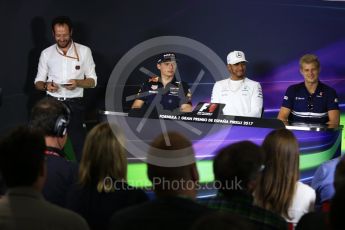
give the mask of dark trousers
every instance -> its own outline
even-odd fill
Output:
[[[85,111],[84,104],[82,97],[81,99],[75,100],[67,100],[62,102],[67,105],[70,108],[71,112],[71,119],[69,123],[67,131],[72,143],[75,156],[78,162],[80,162],[82,155],[82,151],[84,143],[86,136],[86,130],[84,127],[84,109]]]
[[[86,136],[86,130],[84,127],[84,109],[85,111],[84,105],[83,98],[69,98],[65,99],[55,98],[65,104],[69,108],[71,112],[70,116],[70,120],[67,129],[67,133],[72,143],[74,153],[77,161],[80,162],[82,155],[82,151],[84,143]],[[52,96],[47,95],[50,97]]]

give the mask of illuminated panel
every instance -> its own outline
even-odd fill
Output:
[[[239,126],[231,126],[223,125],[219,127],[218,131],[204,136],[199,139],[195,138],[191,138],[196,155],[198,160],[197,165],[199,171],[201,184],[213,181],[212,159],[217,152],[222,148],[233,143],[244,140],[249,140],[259,145],[262,143],[265,137],[274,128],[263,128]],[[322,163],[340,155],[341,143],[342,136],[340,131],[293,131],[299,142],[301,155],[300,160],[301,179],[306,180],[312,176],[316,168]],[[130,161],[128,169],[128,183],[134,186],[145,187],[152,185],[151,184],[146,175],[146,164],[130,157],[129,161]],[[210,129],[214,124],[202,123],[204,130]],[[188,131],[178,130],[187,136],[189,136]],[[174,130],[176,132],[176,124]]]

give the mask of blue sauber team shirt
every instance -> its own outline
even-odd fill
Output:
[[[304,82],[288,87],[283,100],[282,107],[290,108],[291,112],[288,118],[290,122],[319,123],[326,123],[329,121],[328,114],[328,110],[339,110],[338,101],[338,97],[334,89],[320,82],[318,84],[316,91],[312,94],[310,94],[305,86]]]
[[[138,93],[136,99],[143,100],[145,103],[145,107],[148,107],[150,104],[155,103],[155,109],[160,110],[166,110],[170,111],[179,110],[181,104],[191,104],[191,92],[188,85],[184,82],[178,82],[174,77],[171,82],[167,84],[165,88],[161,82],[159,77],[153,77],[149,79],[149,81],[144,83]]]

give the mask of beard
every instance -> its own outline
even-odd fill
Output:
[[[68,47],[70,45],[71,41],[71,39],[67,40],[61,40],[63,41],[58,40],[57,43],[58,47],[62,49]]]

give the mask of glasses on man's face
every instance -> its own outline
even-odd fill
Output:
[[[307,104],[308,110],[311,110],[309,111],[313,110],[314,106],[313,104],[312,97],[311,95],[308,96]]]

